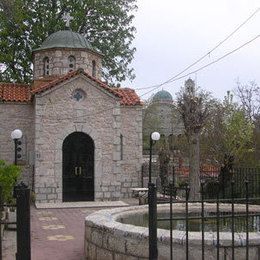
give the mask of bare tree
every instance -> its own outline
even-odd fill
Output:
[[[178,94],[177,102],[178,104],[178,109],[181,115],[183,122],[186,136],[188,141],[189,147],[189,159],[190,171],[189,175],[190,195],[189,199],[194,200],[199,199],[200,195],[200,181],[199,177],[200,169],[200,135],[203,128],[209,115],[210,99],[210,94],[202,91],[195,90],[195,84],[193,80],[189,79],[185,82],[185,86]]]
[[[239,99],[240,102],[243,110],[245,111],[246,115],[251,122],[255,120],[256,118],[260,113],[260,87],[255,83],[257,82],[252,81],[247,84],[241,84],[238,80],[237,85],[237,87],[235,93]]]
[[[235,92],[239,100],[240,105],[241,103],[241,107],[246,115],[250,122],[254,124],[255,128],[254,129],[254,156],[255,160],[259,162],[260,148],[260,88],[257,84],[256,82],[252,81],[247,84],[241,84],[238,80],[237,85]]]

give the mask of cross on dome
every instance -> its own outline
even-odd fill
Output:
[[[73,17],[69,15],[71,14],[68,12],[67,12],[63,14],[62,18],[64,22],[66,22],[65,26],[67,27],[65,28],[70,28],[70,21],[73,20]]]

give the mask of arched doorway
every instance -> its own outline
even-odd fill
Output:
[[[80,132],[74,132],[66,137],[63,143],[63,183],[63,201],[94,201],[94,142],[90,136],[84,133]]]

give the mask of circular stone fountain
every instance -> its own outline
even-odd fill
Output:
[[[148,212],[148,206],[136,206],[104,210],[98,211],[85,218],[85,253],[86,259],[112,259],[149,259],[149,243],[148,228],[127,224],[123,224],[117,221],[129,215],[144,214]],[[181,260],[186,258],[185,252],[186,248],[185,243],[186,239],[186,235],[185,231],[177,230],[173,230],[173,253],[174,259]],[[158,259],[169,259],[170,255],[170,230],[157,229],[158,241]],[[201,232],[189,232],[189,259],[201,259]],[[217,236],[216,232],[205,232],[205,256],[207,260],[216,259],[217,251],[216,246]],[[231,254],[232,236],[231,232],[220,232],[220,259],[231,259]],[[246,249],[245,250],[246,240],[246,233],[234,233],[235,253],[235,260],[245,259]],[[260,252],[260,232],[249,232],[249,260],[257,259]],[[173,204],[173,213],[185,213],[185,204]],[[189,204],[189,212],[200,212],[200,204],[194,203]],[[212,212],[216,211],[216,205],[211,203],[204,203],[205,211]],[[220,212],[231,212],[231,205],[228,204],[220,204]],[[157,212],[163,212],[169,211],[169,204],[158,205]],[[235,212],[245,212],[245,205],[237,205],[235,207]],[[248,208],[252,212],[260,212],[260,206],[252,205]]]

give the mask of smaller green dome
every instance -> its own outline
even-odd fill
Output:
[[[90,44],[81,34],[74,32],[70,30],[63,30],[56,32],[48,36],[46,40],[42,43],[40,47],[34,50],[35,51],[56,48],[64,48],[89,49],[93,50]]]
[[[158,92],[153,96],[153,97],[152,101],[155,102],[172,102],[173,100],[172,96],[168,91],[162,90]]]

